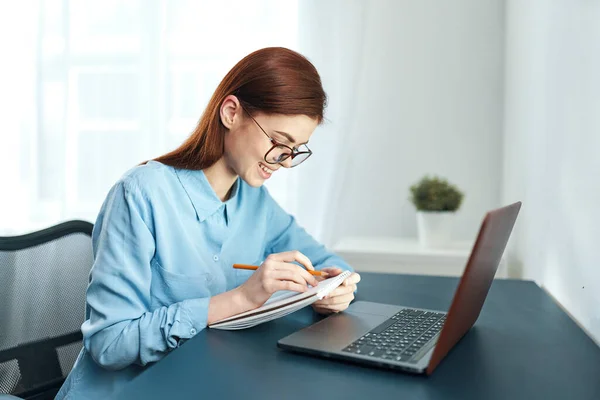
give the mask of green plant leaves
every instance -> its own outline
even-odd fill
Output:
[[[449,183],[446,179],[436,176],[432,177],[426,176],[410,187],[411,195],[410,200],[419,211],[454,211],[458,210],[463,201],[464,195],[456,186]]]

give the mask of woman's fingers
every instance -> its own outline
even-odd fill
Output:
[[[357,273],[352,273],[349,277],[344,280],[343,285],[346,286],[355,285],[360,282],[361,278],[359,274]]]
[[[339,286],[328,294],[325,298],[331,298],[350,293],[353,293],[356,289],[356,285],[352,285],[350,286]]]
[[[307,287],[305,284],[299,284],[293,281],[287,280],[275,280],[271,283],[273,291],[271,292],[281,291],[283,290],[299,292],[302,293],[309,289]]]
[[[325,306],[343,304],[349,304],[353,299],[354,301],[354,294],[352,293],[346,293],[348,294],[344,294],[333,297],[326,298],[316,302],[318,306]]]
[[[336,267],[325,267],[320,270],[327,273],[327,277],[333,277],[338,275],[344,271],[340,268]]]
[[[328,267],[321,269],[325,274],[319,277],[315,277],[307,271],[314,270],[314,267],[309,259],[305,255],[298,251],[289,251],[287,252],[277,253],[269,255],[263,264],[265,267],[265,274],[274,279],[293,282],[301,285],[306,284],[313,286],[317,286],[319,281],[327,277],[333,277],[338,275],[343,272],[343,269],[336,267]],[[361,281],[360,275],[356,273],[352,273],[341,285],[325,298],[330,298],[350,293],[356,290],[356,284]],[[277,273],[274,271],[288,271],[284,273]],[[305,267],[294,264],[295,261]]]
[[[297,262],[301,264],[308,270],[314,270],[314,267],[311,262],[309,258],[307,257],[299,251],[295,250],[296,251],[291,251],[279,253],[272,254],[267,257],[267,260],[271,259],[275,261],[288,263],[293,262]]]
[[[346,278],[343,283],[331,292],[323,299],[313,303],[313,309],[317,312],[323,314],[337,313],[346,310],[351,302],[354,300],[354,291],[356,290],[357,284],[361,280],[360,275],[356,273],[352,273],[350,277]],[[331,269],[329,268],[324,268],[323,270]],[[338,270],[338,268],[330,268],[333,269]],[[341,270],[337,274],[341,273]]]
[[[272,271],[269,278],[281,281],[292,281],[305,286],[310,283],[306,281],[307,277],[292,270],[282,269],[277,269]],[[309,275],[313,279],[313,278]]]
[[[282,262],[277,262],[273,264],[275,269],[275,270],[284,271],[289,271],[298,276],[302,277],[306,283],[310,284],[310,285],[314,286],[318,285],[317,279],[306,270],[298,265]]]

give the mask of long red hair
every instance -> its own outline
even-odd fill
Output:
[[[178,148],[154,160],[178,168],[196,170],[204,169],[211,166],[221,158],[224,152],[224,136],[226,129],[220,118],[220,107],[226,96],[234,94],[249,113],[260,112],[271,114],[296,115],[305,115],[315,119],[321,124],[326,103],[326,95],[322,87],[321,79],[314,65],[306,58],[297,52],[281,47],[271,47],[256,51],[245,57],[233,67],[220,83],[211,98],[195,129],[188,139]]]

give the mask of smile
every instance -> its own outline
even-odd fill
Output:
[[[265,179],[267,179],[271,176],[274,171],[262,163],[259,163],[259,165],[262,177]]]

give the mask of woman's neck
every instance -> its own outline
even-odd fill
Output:
[[[211,166],[203,170],[211,186],[220,200],[225,201],[229,198],[231,190],[238,176],[226,165],[224,158],[222,158]]]

